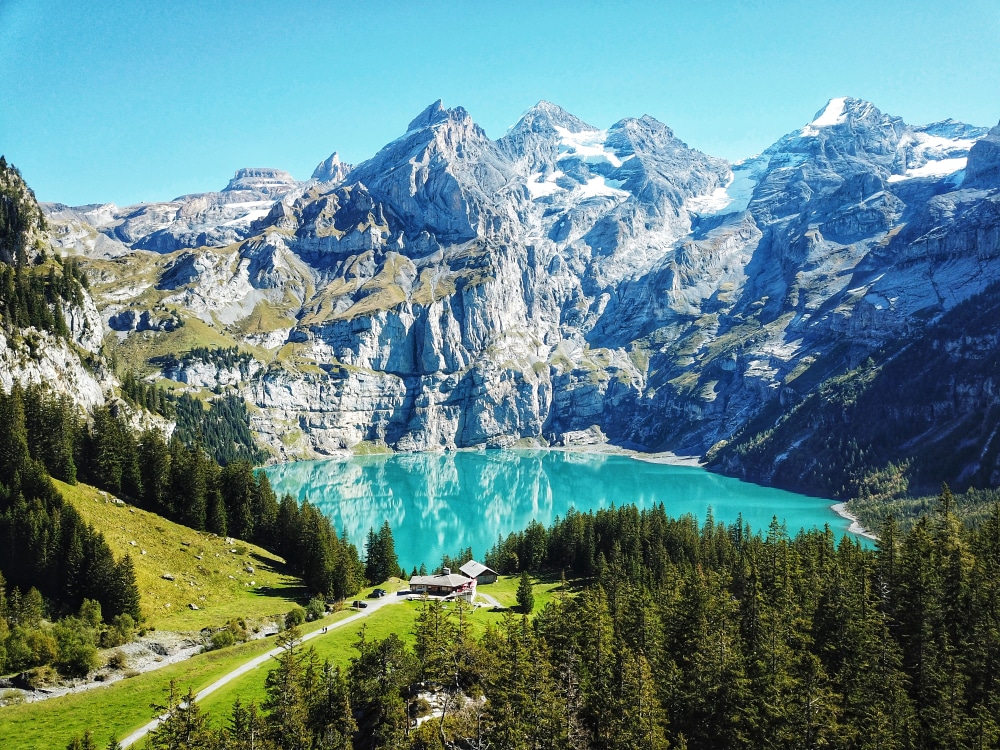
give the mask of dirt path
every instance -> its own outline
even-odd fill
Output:
[[[333,630],[355,622],[390,604],[406,601],[408,597],[395,596],[391,594],[375,600],[366,600],[368,608],[359,610],[353,615],[307,634],[300,639],[303,643],[326,634]],[[225,685],[263,664],[282,652],[282,648],[278,647],[250,660],[217,680],[196,694],[195,701],[201,700]],[[122,748],[129,747],[144,737],[161,723],[163,717],[158,717],[119,741]]]

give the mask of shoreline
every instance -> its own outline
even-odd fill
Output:
[[[387,456],[405,455],[409,453],[474,453],[494,450],[505,451],[543,451],[604,454],[626,456],[638,460],[659,464],[703,468],[706,464],[696,455],[682,455],[669,451],[646,451],[617,445],[604,441],[573,443],[567,445],[521,445],[515,444],[497,447],[487,447],[483,445],[422,451],[391,451],[372,453],[354,453],[348,449],[327,455],[310,457],[297,457],[278,460],[275,456],[259,466],[254,466],[255,470],[265,469],[275,466],[312,461],[344,461],[372,456]]]
[[[878,541],[878,536],[861,525],[858,518],[847,510],[847,502],[840,502],[830,506],[833,511],[843,518],[851,522],[849,527],[848,532],[861,536],[874,541]]]
[[[589,453],[624,456],[651,463],[679,466],[705,467],[698,456],[679,455],[669,451],[649,452],[624,447],[605,442],[588,443],[565,445],[542,446],[526,448],[512,448],[512,450],[538,450],[562,452]]]

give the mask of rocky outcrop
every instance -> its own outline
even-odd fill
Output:
[[[334,152],[331,156],[319,164],[312,173],[311,179],[321,182],[336,183],[342,182],[347,176],[352,169],[352,165],[346,164],[341,161],[337,152]]]
[[[988,135],[978,140],[972,147],[969,152],[965,176],[962,186],[966,188],[997,189],[1000,185],[1000,123],[990,131]]]
[[[117,382],[110,373],[96,374],[83,365],[77,352],[65,341],[45,332],[28,329],[19,341],[12,340],[0,331],[0,389],[8,393],[16,382],[22,387],[33,385],[42,385],[59,395],[65,395],[82,408],[88,410],[105,402],[105,385],[109,388]]]

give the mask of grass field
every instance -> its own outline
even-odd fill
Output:
[[[416,618],[421,605],[419,601],[410,601],[381,609],[363,622],[367,638],[375,640],[382,639],[395,632],[406,644],[413,645]],[[250,701],[261,703],[265,697],[264,682],[270,667],[262,666],[213,694],[200,704],[218,720],[227,718],[230,708],[238,696],[244,704]],[[331,664],[345,668],[356,652],[353,646],[363,623],[355,623],[309,642],[306,647],[314,649],[321,660],[329,660]],[[480,589],[507,606],[515,606],[519,577],[500,578],[497,583],[484,586]],[[471,622],[474,634],[481,635],[489,625],[499,625],[504,614],[480,607],[471,614]],[[546,581],[534,584],[535,612],[540,611],[560,586],[560,581]]]
[[[496,583],[478,586],[478,591],[491,596],[506,607],[517,607],[516,593],[519,585],[519,576],[500,576]],[[561,579],[546,577],[541,579],[534,579],[533,589],[534,599],[534,611],[538,613],[552,598],[561,586]]]
[[[273,648],[275,639],[271,637],[211,652],[103,687],[36,703],[0,708],[0,747],[22,750],[58,750],[90,728],[99,746],[104,746],[112,733],[119,739],[149,721],[153,715],[152,704],[163,702],[167,685],[173,678],[182,694],[189,688],[197,692],[239,666]],[[353,623],[310,641],[306,648],[314,648],[320,658],[345,668],[356,653],[353,646],[363,625],[368,638],[381,639],[394,632],[411,645],[420,602],[401,602],[378,610],[359,623]],[[262,702],[264,695],[264,681],[272,666],[265,664],[207,697],[200,705],[218,726],[226,722],[234,700]],[[513,577],[482,587],[498,601],[515,603],[518,579]],[[482,633],[489,624],[500,624],[504,614],[483,608],[475,611],[471,621],[475,633]],[[542,581],[534,586],[537,613],[559,585],[559,581]],[[349,616],[352,610],[343,610],[306,626],[303,632],[310,632]],[[402,582],[395,581],[383,586],[393,592],[402,586]],[[363,599],[370,587],[357,595]]]
[[[75,737],[90,729],[99,747],[106,745],[111,733],[120,738],[148,722],[154,714],[151,704],[164,702],[169,681],[175,679],[179,693],[185,693],[189,687],[197,692],[242,664],[275,647],[274,636],[195,656],[190,659],[89,691],[53,698],[40,702],[0,708],[0,747],[21,750],[61,750]],[[344,610],[307,625],[303,632],[309,632],[349,616],[352,612]]]
[[[255,619],[286,612],[305,596],[305,591],[286,570],[282,560],[259,547],[236,540],[227,545],[225,539],[176,524],[152,513],[130,506],[116,504],[107,494],[87,485],[69,485],[56,481],[56,486],[87,522],[100,530],[117,558],[129,553],[134,563],[146,625],[160,630],[195,631],[205,627],[220,626],[237,617]]]

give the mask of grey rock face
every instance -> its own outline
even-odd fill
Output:
[[[236,343],[259,348],[254,370],[224,373],[188,363],[162,374],[190,387],[235,388],[252,404],[254,430],[277,456],[327,455],[367,441],[407,450],[589,440],[596,435],[631,444],[698,454],[733,435],[768,408],[791,408],[817,385],[894,339],[920,336],[923,326],[1000,277],[1000,238],[993,133],[951,120],[915,128],[859,99],[833,99],[809,122],[755,157],[733,165],[687,147],[668,127],[645,115],[598,130],[547,101],[534,106],[503,138],[493,142],[463,109],[433,104],[411,122],[407,132],[349,172],[334,155],[317,167],[313,182],[296,186],[278,173],[253,170],[238,174],[225,191],[137,209],[52,207],[64,246],[99,251],[84,229],[88,221],[116,247],[174,248],[157,266],[150,288],[160,304],[207,323]],[[138,330],[143,305],[109,291],[102,308],[126,336]]]
[[[340,161],[338,153],[334,152],[333,154],[317,166],[312,174],[311,178],[320,182],[340,183],[344,180],[353,167]]]
[[[988,135],[978,140],[972,147],[969,153],[965,179],[962,187],[970,188],[997,189],[1000,185],[1000,123],[990,131]]]
[[[406,134],[385,147],[373,158],[357,166],[349,175],[347,182],[352,185],[364,185],[375,199],[394,208],[410,235],[426,232],[436,236],[441,243],[455,243],[493,234],[500,226],[494,219],[512,177],[509,164],[497,146],[461,107],[447,111],[439,100],[411,122]]]

